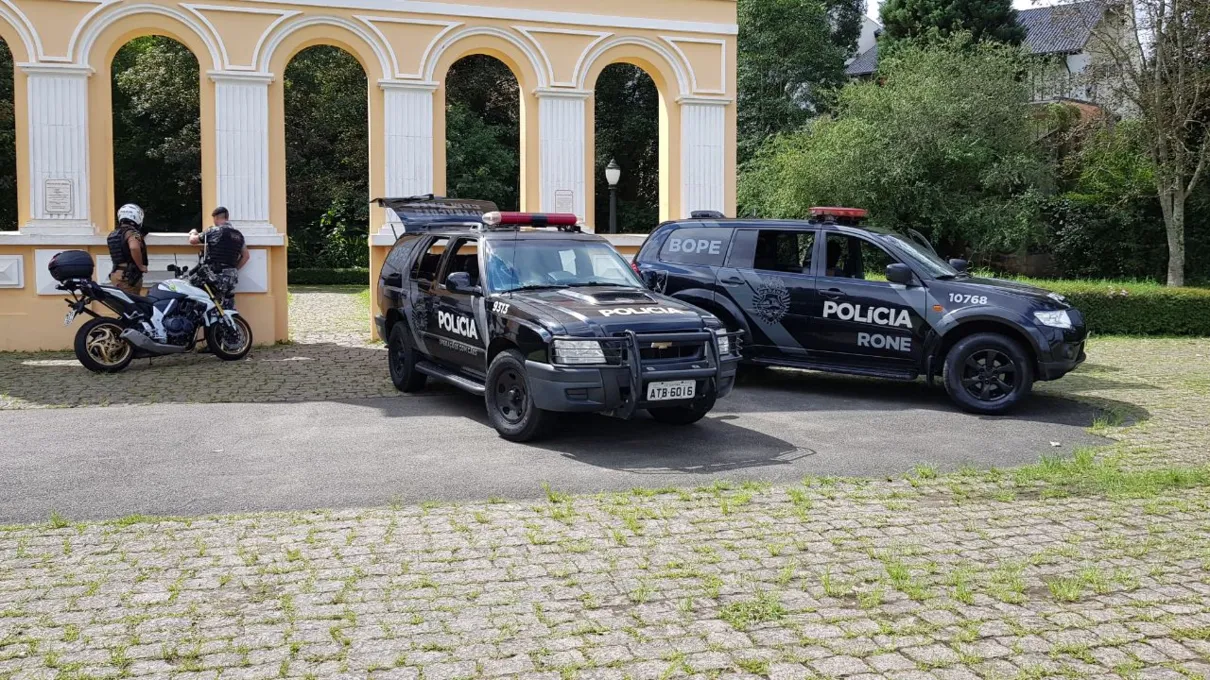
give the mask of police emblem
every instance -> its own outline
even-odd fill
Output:
[[[753,313],[766,324],[777,324],[782,320],[788,311],[790,303],[790,293],[780,279],[763,279],[753,302]]]

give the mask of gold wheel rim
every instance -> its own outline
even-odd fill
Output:
[[[89,332],[86,342],[86,349],[90,357],[104,366],[114,366],[124,362],[132,350],[131,345],[125,340],[120,337],[120,329],[112,324],[103,324],[95,327]]]

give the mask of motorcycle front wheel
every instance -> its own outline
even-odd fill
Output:
[[[124,369],[134,357],[134,347],[120,335],[125,330],[115,319],[101,317],[91,319],[80,328],[75,337],[74,348],[77,358],[81,364],[89,370],[98,373],[115,373]]]
[[[251,328],[244,318],[240,316],[234,316],[222,320],[205,328],[204,332],[207,346],[211,352],[223,361],[236,361],[245,357],[250,350],[253,342]]]

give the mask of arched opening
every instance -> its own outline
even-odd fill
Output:
[[[0,231],[12,231],[18,229],[18,213],[15,112],[14,85],[14,60],[6,42],[0,38]]]
[[[614,63],[605,67],[597,78],[594,90],[594,129],[595,149],[593,171],[595,228],[598,233],[606,233],[610,226],[610,189],[607,179],[606,168],[612,159],[619,166],[620,178],[615,188],[617,231],[646,233],[653,229],[660,218],[660,94],[652,77],[640,67],[629,63]]]
[[[459,59],[449,68],[444,82],[446,98],[446,194],[452,197],[486,199],[494,202],[503,210],[518,210],[521,204],[520,193],[520,90],[517,78],[505,63],[493,56],[474,54]]]
[[[367,240],[369,216],[368,105],[366,72],[356,57],[338,46],[316,45],[299,51],[289,62],[284,73],[287,223],[289,227],[289,265],[294,268],[347,268],[368,266]]]
[[[135,203],[144,209],[146,223],[153,232],[185,232],[202,225],[201,139],[199,65],[196,57],[184,44],[166,36],[148,35],[132,39],[117,50],[111,63],[114,201],[116,205]]]

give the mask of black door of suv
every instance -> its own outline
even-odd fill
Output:
[[[482,304],[482,295],[473,292],[449,290],[448,281],[452,273],[463,272],[468,274],[471,286],[480,286],[479,241],[474,237],[464,237],[454,241],[444,258],[437,284],[432,289],[434,318],[429,321],[429,343],[435,357],[445,364],[481,377],[486,371],[486,329],[477,310]]]
[[[718,284],[743,312],[752,336],[745,339],[745,354],[752,358],[769,357],[804,360],[807,356],[812,322],[811,314],[816,302],[816,282],[811,270],[812,254],[818,231],[810,229],[758,229],[743,228],[737,229],[725,267],[718,269]]]

